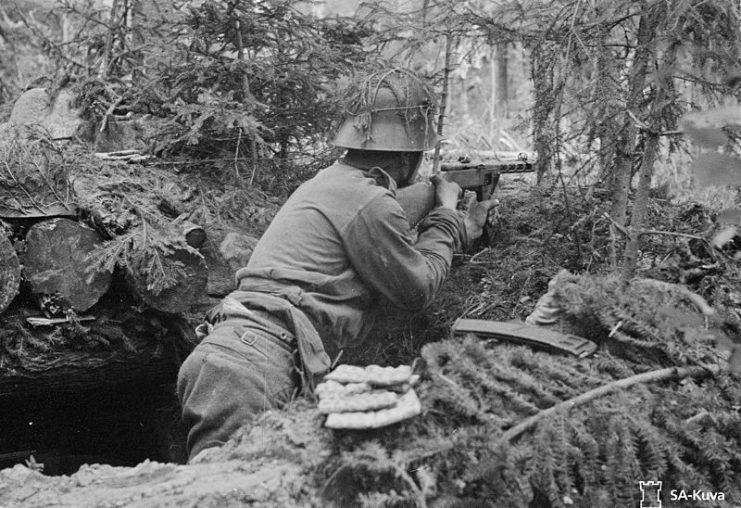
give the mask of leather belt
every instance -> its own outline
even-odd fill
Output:
[[[205,339],[213,330],[218,325],[230,319],[241,319],[253,322],[255,326],[270,334],[289,346],[293,346],[296,342],[296,338],[284,321],[268,311],[252,307],[247,307],[235,300],[229,297],[225,297],[224,301],[219,305],[211,310],[207,315],[206,322],[200,325],[196,328],[196,333],[200,339]],[[273,326],[278,328],[281,331],[271,330]],[[273,325],[268,328],[267,323]]]
[[[295,336],[289,331],[284,321],[269,313],[265,311],[251,308],[248,308],[252,314],[256,316],[266,320],[277,326],[283,330],[285,330],[285,334],[280,334],[278,337],[284,342],[289,345],[293,344],[296,340]]]

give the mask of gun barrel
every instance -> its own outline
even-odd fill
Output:
[[[533,163],[525,161],[513,161],[495,161],[483,163],[441,163],[441,169],[443,172],[450,171],[479,171],[488,172],[509,173],[534,172]]]

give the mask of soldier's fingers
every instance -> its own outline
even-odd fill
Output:
[[[495,208],[500,204],[498,199],[491,199],[482,202],[482,206],[485,206],[487,210],[491,210]]]
[[[463,204],[465,209],[467,210],[471,208],[474,204],[476,201],[476,195],[474,192],[470,191],[464,191],[463,200]]]

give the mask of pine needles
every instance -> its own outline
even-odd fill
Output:
[[[164,227],[155,227],[142,217],[140,225],[104,244],[90,254],[91,264],[89,273],[94,274],[104,270],[112,272],[117,267],[124,268],[129,274],[138,274],[146,278],[147,289],[156,295],[178,283],[186,274],[185,265],[171,258],[178,248],[196,252],[181,237]]]
[[[52,142],[41,133],[28,130],[26,140],[18,133],[10,132],[10,138],[0,142],[0,208],[12,215],[22,216],[26,214],[37,215],[44,215],[50,210],[73,210],[73,201],[68,171],[64,163],[62,153]]]

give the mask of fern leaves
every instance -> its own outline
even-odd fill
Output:
[[[129,273],[138,274],[145,277],[147,290],[156,295],[173,286],[186,276],[185,267],[183,263],[173,259],[172,255],[178,250],[185,250],[196,253],[183,239],[164,228],[154,226],[143,218],[140,225],[104,244],[90,254],[91,266],[91,274],[104,270],[112,272],[117,267],[123,268]]]
[[[427,344],[421,351],[425,366],[419,391],[427,414],[397,430],[388,430],[383,442],[397,453],[393,456],[375,446],[361,446],[343,456],[343,463],[360,476],[371,471],[377,481],[385,470],[384,490],[372,481],[360,498],[364,506],[407,506],[418,502],[419,493],[396,472],[426,467],[448,480],[439,490],[456,500],[485,499],[492,506],[520,507],[541,506],[638,506],[641,496],[637,482],[655,479],[674,489],[702,489],[725,493],[726,499],[741,496],[741,379],[723,371],[707,378],[672,381],[671,371],[700,376],[719,356],[700,333],[705,321],[684,295],[658,284],[640,282],[622,290],[616,280],[569,276],[555,290],[563,309],[575,322],[588,323],[606,348],[593,358],[579,359],[535,351],[528,348],[466,338]],[[682,314],[653,312],[657,309],[675,309]],[[433,452],[413,452],[415,445]]]

